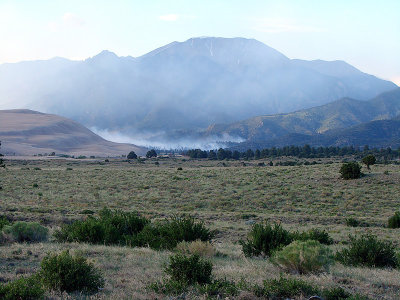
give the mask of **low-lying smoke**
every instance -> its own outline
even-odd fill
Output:
[[[228,147],[229,144],[234,143],[239,143],[244,141],[244,139],[226,134],[220,137],[214,136],[210,136],[204,137],[199,135],[196,137],[186,135],[182,137],[168,138],[168,134],[164,132],[142,133],[136,133],[133,135],[123,133],[118,131],[114,131],[106,129],[91,128],[91,130],[103,138],[110,141],[120,143],[127,143],[148,148],[153,148],[166,150],[173,149],[196,149],[209,150]]]

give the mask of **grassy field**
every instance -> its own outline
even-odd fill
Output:
[[[249,220],[259,222],[265,220],[282,223],[285,228],[293,230],[316,228],[326,229],[336,242],[331,249],[340,249],[348,239],[349,234],[373,233],[384,239],[393,241],[400,248],[400,229],[385,228],[388,219],[400,206],[400,165],[374,165],[361,179],[346,181],[339,178],[340,163],[327,160],[315,165],[289,166],[258,166],[259,161],[240,162],[236,161],[194,161],[178,159],[147,160],[143,163],[118,160],[103,161],[93,160],[20,160],[6,161],[7,169],[0,168],[0,202],[1,214],[16,220],[39,221],[52,230],[67,222],[85,218],[88,209],[96,212],[104,207],[137,211],[148,217],[163,218],[179,214],[189,214],[204,221],[208,227],[219,230],[213,242],[217,251],[226,255],[212,258],[216,277],[238,281],[243,278],[252,283],[261,283],[265,279],[279,277],[279,269],[267,260],[256,258],[245,258],[237,241],[245,238],[251,227]],[[167,261],[170,251],[155,251],[145,248],[136,248],[54,243],[50,238],[50,242],[33,244],[9,244],[0,246],[0,281],[7,281],[21,274],[29,274],[38,269],[40,261],[47,252],[69,248],[82,253],[94,261],[104,272],[107,286],[93,298],[155,299],[160,297],[146,290],[146,285],[162,278],[162,267]],[[317,275],[297,276],[320,286],[340,285],[349,290],[367,295],[374,299],[400,299],[400,270],[345,267],[336,263],[329,272]],[[369,227],[347,227],[345,221],[350,216],[369,224]],[[66,295],[47,294],[51,297],[67,299]]]

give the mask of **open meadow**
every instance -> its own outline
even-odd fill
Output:
[[[70,249],[72,253],[80,253],[91,261],[102,271],[105,281],[104,288],[90,297],[94,299],[162,299],[167,296],[147,288],[164,277],[163,269],[174,250],[159,251],[144,247],[134,247],[111,245],[95,245],[73,242],[59,243],[52,234],[63,225],[95,215],[104,207],[126,211],[134,211],[150,219],[160,220],[174,216],[189,215],[204,223],[216,233],[211,241],[215,254],[209,257],[213,264],[213,277],[254,285],[262,285],[264,280],[286,276],[278,265],[265,258],[244,256],[239,240],[245,240],[254,223],[261,224],[266,221],[272,224],[279,223],[289,231],[305,231],[315,228],[327,231],[334,241],[329,247],[334,253],[349,244],[349,235],[374,234],[381,240],[392,241],[400,250],[400,229],[387,229],[387,221],[399,208],[400,198],[400,164],[375,164],[369,172],[363,167],[364,177],[353,180],[342,180],[339,173],[342,158],[317,160],[317,164],[289,166],[268,166],[269,160],[226,161],[193,160],[178,158],[161,158],[144,160],[111,160],[81,159],[5,160],[6,168],[0,168],[0,215],[12,221],[31,221],[39,222],[51,231],[48,241],[33,243],[4,242],[0,247],[0,282],[7,282],[21,275],[27,276],[37,271],[43,258],[47,253]],[[336,262],[325,272],[290,275],[322,288],[341,287],[349,292],[361,294],[372,299],[400,299],[400,270],[395,268],[373,268],[358,266],[346,266]],[[46,292],[46,297],[53,299],[87,297],[82,295],[51,292]],[[252,299],[257,295],[245,289],[240,289],[238,293],[227,298]],[[205,299],[212,296],[189,290],[184,294],[187,299]],[[345,223],[350,217],[358,220],[362,226],[352,227]]]

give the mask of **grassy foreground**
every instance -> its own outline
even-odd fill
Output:
[[[63,223],[84,218],[89,213],[98,211],[104,207],[138,211],[145,216],[160,218],[185,213],[202,220],[211,228],[219,230],[213,243],[217,251],[226,255],[212,258],[215,277],[239,281],[243,278],[251,283],[261,284],[263,280],[279,277],[280,270],[267,260],[256,258],[245,258],[237,241],[246,237],[253,221],[259,222],[263,220],[278,221],[290,230],[302,230],[313,228],[326,229],[336,242],[331,248],[339,250],[348,239],[348,235],[369,232],[400,245],[400,229],[383,228],[389,218],[399,207],[400,183],[400,165],[376,165],[361,179],[346,181],[339,179],[340,163],[294,166],[258,166],[259,161],[243,162],[191,161],[160,159],[156,165],[156,160],[149,160],[144,163],[117,160],[108,162],[92,160],[64,160],[6,161],[7,169],[0,168],[0,204],[1,214],[16,220],[38,221],[53,230]],[[78,244],[61,244],[50,241],[45,243],[29,244],[7,244],[0,247],[0,281],[8,281],[22,274],[31,274],[37,270],[41,260],[47,252],[68,249],[85,254],[105,273],[106,287],[92,298],[106,298],[155,299],[161,297],[144,288],[151,283],[162,278],[162,268],[171,253],[167,251],[154,251],[149,249]],[[341,286],[349,290],[367,295],[374,299],[396,299],[400,293],[400,272],[396,270],[346,267],[336,263],[327,274],[297,276],[319,286]],[[353,217],[369,225],[369,227],[347,227],[345,219]],[[63,298],[68,297],[49,293],[48,297]]]

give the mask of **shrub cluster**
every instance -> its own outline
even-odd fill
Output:
[[[156,282],[147,287],[157,293],[168,294],[178,294],[183,292],[190,286],[201,286],[212,283],[212,263],[203,259],[198,255],[192,255],[188,256],[181,254],[175,254],[177,255],[170,256],[168,265],[164,268],[164,272],[170,277],[160,282]]]
[[[358,238],[350,236],[350,246],[336,253],[336,259],[346,265],[376,267],[396,267],[399,263],[396,256],[395,247],[392,242],[378,240],[376,236],[368,234]]]
[[[0,283],[0,299],[8,300],[23,299],[23,300],[27,299],[40,299],[44,296],[45,291],[38,276],[34,275],[29,277],[21,277],[15,280],[4,285]]]
[[[38,223],[32,222],[25,222],[21,221],[11,224],[13,225],[5,225],[3,228],[4,233],[11,236],[15,241],[20,242],[39,242],[47,240],[48,236],[48,229]]]
[[[212,279],[211,275],[213,266],[210,262],[203,259],[198,255],[194,255],[188,256],[180,254],[175,255],[170,257],[170,261],[168,266],[164,270],[166,274],[170,276],[171,280],[180,282],[186,285],[200,284],[200,285],[204,284],[211,283]]]
[[[82,256],[78,255],[73,257],[67,250],[59,254],[49,254],[42,260],[41,265],[40,276],[45,287],[51,290],[71,292],[78,291],[90,294],[98,291],[98,289],[104,286],[104,280],[100,272]]]
[[[272,279],[264,281],[263,287],[259,287],[255,289],[256,296],[261,297],[265,297],[269,299],[283,299],[295,297],[308,297],[319,294],[319,290],[308,283],[304,281],[293,278],[286,278],[281,276],[279,279]]]
[[[328,270],[333,261],[331,252],[329,248],[321,244],[315,240],[308,240],[304,241],[295,241],[274,254],[273,261],[283,269],[289,272],[299,274],[314,273]]]
[[[141,217],[137,214],[132,212],[112,211],[104,207],[100,212],[98,217],[89,216],[85,221],[75,221],[74,223],[63,226],[60,231],[56,231],[54,235],[57,241],[62,242],[82,242],[94,244],[104,244],[108,245],[115,244],[126,244],[127,240],[133,235],[135,235],[142,230],[149,222],[146,218]]]
[[[10,223],[6,217],[2,216],[0,218],[0,231],[2,231],[3,227],[7,225],[10,225]]]
[[[340,171],[341,177],[346,180],[351,179],[356,179],[361,177],[361,166],[356,162],[347,162],[349,163],[345,163],[341,166]]]
[[[400,211],[396,212],[395,213],[392,217],[391,216],[388,220],[388,228],[400,228]]]
[[[39,272],[29,277],[21,277],[13,281],[6,284],[0,284],[0,299],[12,300],[17,299],[27,300],[38,299],[42,299],[46,290],[53,290],[63,292],[73,292],[77,291],[86,294],[91,294],[97,292],[100,288],[104,286],[104,280],[100,272],[82,256],[72,256],[67,250],[59,254],[49,254],[42,260]]]
[[[267,223],[265,225],[259,224],[253,225],[246,241],[240,241],[245,256],[271,256],[273,252],[279,250],[283,247],[289,245],[292,241],[297,240],[303,241],[310,240],[315,240],[322,244],[330,245],[333,244],[333,240],[325,230],[313,229],[303,232],[299,232],[297,231],[292,233],[286,230],[279,224],[272,226]]]
[[[261,224],[254,224],[248,236],[247,241],[239,241],[242,246],[245,256],[271,256],[272,252],[285,246],[290,244],[292,241],[292,237],[289,231],[285,230],[280,224],[276,224],[272,227],[270,224],[266,223],[265,225]]]
[[[332,245],[334,242],[332,238],[330,237],[329,233],[324,230],[320,230],[315,228],[308,231],[300,232],[294,232],[292,235],[292,239],[295,240],[305,241],[308,240],[313,240],[317,241],[322,244],[328,245]]]
[[[63,226],[60,230],[55,233],[56,240],[60,242],[84,242],[94,244],[105,244],[110,245],[114,244],[127,245],[134,247],[150,247],[154,249],[173,249],[180,241],[196,241],[194,240],[208,241],[212,239],[213,233],[201,222],[196,222],[194,218],[188,217],[174,217],[167,221],[151,223],[148,219],[141,217],[137,214],[132,212],[112,211],[108,209],[104,209],[100,212],[99,217],[89,216],[85,221],[77,221],[71,224]]]
[[[198,240],[203,241],[210,241],[213,236],[213,232],[206,228],[203,222],[196,222],[194,218],[190,217],[172,217],[171,219],[163,222],[150,223],[146,226],[137,235],[132,237],[131,242],[131,246],[147,246],[153,249],[159,250],[162,249],[172,249],[176,247],[178,243],[184,241],[189,242]]]

